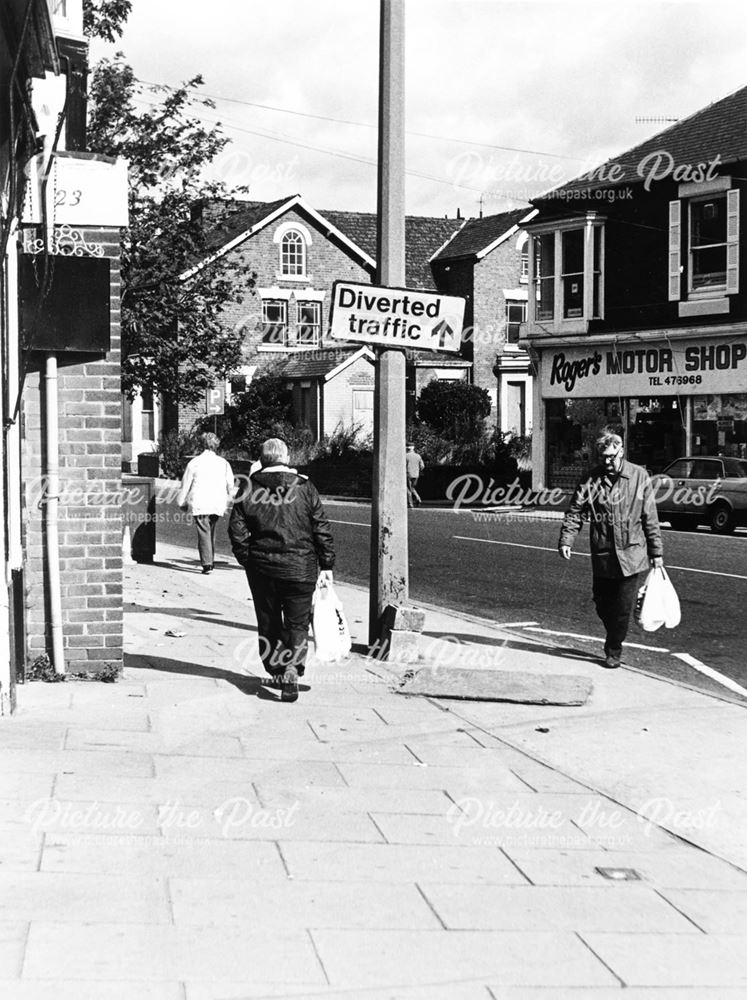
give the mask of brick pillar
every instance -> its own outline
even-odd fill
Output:
[[[103,243],[111,264],[111,347],[105,356],[58,353],[60,484],[59,525],[61,582],[66,673],[99,672],[107,668],[122,669],[122,582],[120,298],[119,248],[117,231],[86,231],[87,242]],[[48,617],[49,597],[44,565],[45,535],[42,480],[44,465],[44,412],[43,357],[35,355],[24,392],[24,437],[23,458],[26,577],[27,642],[29,661],[49,650],[50,632]]]

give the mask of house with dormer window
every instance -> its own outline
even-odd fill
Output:
[[[570,486],[590,457],[594,434],[605,423],[617,423],[625,430],[629,457],[655,473],[680,455],[717,454],[745,457],[747,448],[747,299],[743,269],[746,224],[743,191],[747,174],[747,87],[682,120],[589,173],[532,201],[537,213],[529,222],[529,283],[528,314],[521,341],[533,355],[537,367],[532,468],[536,486]]]

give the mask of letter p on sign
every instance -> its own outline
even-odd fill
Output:
[[[206,393],[206,411],[207,415],[223,415],[225,406],[225,388],[221,383],[219,385],[207,390]]]

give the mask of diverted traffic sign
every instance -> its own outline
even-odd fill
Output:
[[[333,287],[330,334],[336,339],[378,344],[394,347],[436,350],[457,351],[460,347],[466,301],[462,298],[409,289],[380,287],[364,284],[336,281]]]

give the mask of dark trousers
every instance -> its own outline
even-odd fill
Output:
[[[260,654],[264,668],[269,674],[282,674],[287,666],[295,666],[300,677],[304,674],[308,645],[308,634],[315,583],[269,577],[248,568],[247,576],[254,603],[258,626]]]
[[[418,481],[418,477],[411,477],[407,476],[407,490],[408,506],[411,507],[422,502],[421,498],[416,489]]]
[[[642,584],[645,572],[626,577],[609,578],[593,576],[593,597],[597,612],[606,630],[605,654],[617,657],[621,656],[623,643],[626,637],[632,611],[635,605],[639,588]]]
[[[218,519],[218,515],[214,514],[208,515],[194,515],[193,518],[197,531],[199,557],[203,567],[212,567],[214,562],[214,547],[216,526]]]

